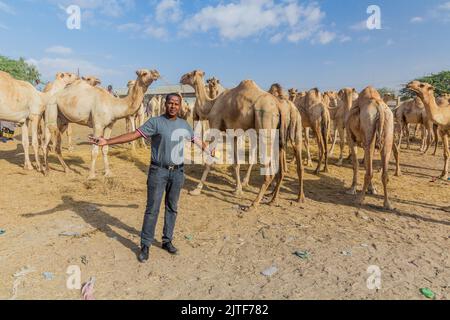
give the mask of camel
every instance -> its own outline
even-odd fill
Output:
[[[17,123],[22,126],[22,142],[24,149],[25,162],[24,168],[28,170],[33,170],[29,155],[29,126],[31,122],[32,144],[36,161],[37,170],[42,172],[42,166],[39,157],[39,124],[47,102],[50,98],[71,83],[77,79],[77,76],[71,73],[58,73],[54,82],[48,86],[46,92],[40,92],[33,87],[30,83],[14,79],[10,74],[0,71],[0,120],[3,120]]]
[[[280,104],[277,98],[259,88],[255,82],[251,80],[244,80],[235,88],[225,91],[215,99],[209,99],[207,93],[204,83],[204,71],[195,70],[182,76],[180,83],[184,85],[189,85],[194,88],[197,96],[195,115],[201,115],[209,121],[210,128],[223,132],[228,129],[235,130],[245,130],[255,129],[265,140],[272,132],[280,127],[281,149],[284,150],[285,142],[283,138],[286,136],[284,131],[286,126],[285,121],[282,117]],[[273,166],[274,156],[269,152],[269,162],[264,165],[267,173],[258,195],[250,208],[253,209],[259,205],[275,176],[273,170],[269,172],[268,168]],[[239,195],[242,194],[242,186],[240,176],[240,165],[236,158],[235,152],[235,169],[236,185],[235,194]],[[191,195],[200,195],[211,168],[211,164],[207,164],[200,183]],[[278,193],[275,193],[270,203],[276,203]],[[299,200],[304,199],[301,189],[299,192]],[[234,144],[236,149],[237,142],[235,138]],[[280,157],[281,166],[283,162]],[[282,156],[283,150],[279,156]],[[281,174],[284,174],[281,168]]]
[[[208,95],[210,99],[214,99],[221,93],[220,90],[219,83],[220,85],[220,80],[219,80],[214,77],[207,80],[207,87]]]
[[[353,161],[353,182],[351,188],[348,194],[356,195],[359,165],[357,150],[358,145],[363,147],[365,152],[365,164],[366,172],[362,192],[358,202],[362,205],[368,190],[375,194],[376,192],[372,182],[373,174],[373,158],[376,147],[381,151],[382,167],[382,179],[384,190],[384,208],[388,210],[392,210],[392,206],[389,199],[387,187],[389,178],[388,175],[388,167],[393,147],[396,154],[396,148],[393,142],[394,138],[394,118],[393,113],[381,98],[379,94],[374,88],[369,86],[362,91],[358,99],[346,118],[346,124],[347,134]]]
[[[143,101],[136,112],[136,113],[126,117],[126,132],[133,132],[144,124],[145,120],[145,109]],[[136,85],[136,80],[132,80],[127,83],[128,92],[127,95],[130,95],[132,88]],[[137,141],[139,149],[140,148],[146,149],[147,147],[144,140],[146,139],[142,138]],[[131,143],[132,152],[136,152],[136,140]]]
[[[296,160],[298,177],[300,185],[299,202],[304,202],[303,181],[304,169],[302,159],[302,121],[300,112],[292,101],[291,99],[296,100],[292,95],[297,95],[298,92],[294,91],[296,89],[290,89],[288,98],[284,95],[282,86],[276,82],[270,88],[268,92],[278,98],[281,105],[282,118],[286,120],[286,127],[285,131],[287,135],[285,139],[290,141],[293,149]],[[283,154],[281,156],[283,166],[277,176],[277,180],[275,184],[275,189],[272,195],[278,194],[283,179],[288,170],[286,159],[286,150],[282,149]]]
[[[404,102],[394,111],[395,119],[399,125],[398,128],[399,139],[397,144],[399,151],[402,142],[403,132],[406,131],[407,141],[407,149],[410,149],[410,135],[409,131],[408,124],[420,124],[423,130],[422,139],[422,145],[420,150],[425,153],[428,151],[432,141],[433,123],[427,114],[424,105],[420,99],[421,98],[416,97],[415,99],[409,100]]]
[[[340,141],[340,153],[339,158],[337,163],[338,167],[343,165],[344,157],[345,140],[346,136],[345,123],[346,118],[353,106],[354,98],[357,94],[356,89],[352,88],[342,88],[337,94],[337,98],[336,107],[330,110],[330,116],[334,123],[335,131],[331,149],[330,150],[330,154],[332,154],[337,141],[338,134]]]
[[[330,114],[325,100],[317,87],[308,91],[305,96],[299,97],[298,95],[295,104],[298,109],[299,109],[301,116],[303,128],[311,128],[316,136],[319,152],[319,159],[315,174],[319,174],[322,166],[322,162],[324,162],[324,172],[329,172],[328,165],[328,146],[327,148],[330,126]],[[308,162],[310,161],[309,144],[309,134],[307,130],[305,132],[305,144],[308,151]]]
[[[438,106],[435,96],[435,88],[430,84],[417,81],[413,81],[407,85],[407,88],[417,94],[424,104],[427,115],[438,127],[443,142],[444,150],[444,168],[440,177],[445,180],[448,180],[448,170],[450,154],[449,146],[450,126],[450,108],[449,101],[446,102],[441,100],[442,104]]]
[[[298,92],[297,89],[292,88],[288,90],[289,100],[294,103],[301,114],[303,132],[307,157],[304,164],[308,167],[312,167],[313,165],[310,149],[310,129],[308,120],[306,120],[306,115],[304,110],[305,106],[306,92]]]
[[[46,172],[48,174],[48,145],[51,140],[56,141],[56,153],[61,164],[66,172],[70,171],[61,154],[61,134],[66,130],[68,123],[76,123],[80,125],[87,126],[94,129],[94,136],[109,138],[111,134],[112,128],[116,121],[127,117],[136,113],[141,106],[144,96],[147,91],[149,86],[160,77],[159,72],[155,70],[142,69],[137,71],[137,80],[127,96],[123,98],[117,98],[112,96],[101,89],[93,87],[85,82],[77,82],[68,87],[51,99],[47,107],[46,114],[46,140],[43,147]],[[89,179],[95,179],[96,174],[95,169],[95,164],[99,151],[99,147],[94,145],[92,151],[92,158]],[[106,178],[112,176],[108,159],[108,148],[106,145],[102,150]]]

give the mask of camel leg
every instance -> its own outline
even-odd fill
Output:
[[[410,150],[410,142],[411,138],[410,135],[409,126],[407,123],[405,130],[406,130],[407,144],[407,150]]]
[[[358,152],[357,146],[354,141],[350,138],[349,139],[349,145],[351,153],[353,166],[353,179],[351,189],[346,193],[352,195],[356,195],[357,193],[358,178],[359,164],[358,156],[357,152]]]
[[[381,151],[382,169],[382,180],[384,192],[384,208],[387,210],[392,210],[393,208],[390,202],[388,195],[388,190],[387,188],[389,180],[389,176],[388,172],[389,168],[389,163],[391,156],[391,150],[395,151],[394,152],[394,156],[396,157],[397,166],[399,167],[398,154],[397,156],[395,155],[397,147],[393,144],[392,149],[388,142],[387,142]]]
[[[324,155],[324,149],[323,151],[324,146],[322,137],[321,133],[321,129],[319,124],[317,123],[314,127],[314,129],[316,136],[318,148],[319,156],[318,164],[316,170],[315,169],[315,173],[317,176],[320,172],[320,170]]]
[[[38,172],[42,172],[43,171],[42,166],[40,161],[39,150],[39,149],[38,128],[40,123],[41,117],[40,115],[33,115],[29,118],[31,118],[31,124],[32,142],[32,146],[34,151],[36,164]]]
[[[102,152],[104,165],[105,173],[105,177],[113,177],[113,175],[110,169],[110,166],[108,158],[109,146],[106,146],[102,147]],[[111,137],[112,127],[113,126],[109,126],[105,128],[104,133],[104,137],[105,139],[109,139]]]
[[[438,146],[439,142],[439,131],[438,126],[437,126],[433,124],[433,132],[435,140],[435,148],[433,154],[434,157],[437,153]]]
[[[333,155],[337,140],[338,132],[338,128],[336,127],[334,131],[334,136],[332,141],[332,145],[329,152],[330,156],[332,156]]]
[[[234,192],[235,195],[238,196],[242,196],[243,193],[242,188],[240,173],[240,164],[238,161],[238,153],[237,138],[234,138],[234,150],[235,150],[234,154],[234,158],[235,164],[234,165],[236,184],[236,188]]]
[[[245,177],[242,183],[242,185],[244,188],[248,188],[250,185],[250,181],[252,170],[254,165],[252,164],[250,164]]]
[[[345,139],[345,127],[344,129],[343,127],[338,129],[340,141],[340,154],[339,159],[337,163],[338,166],[342,166],[343,165],[344,157]]]
[[[256,199],[253,203],[251,207],[253,209],[258,207],[262,200],[268,188],[272,183],[275,177],[272,173],[272,175],[270,175],[269,174],[265,176],[265,178],[264,182]],[[266,172],[268,172],[269,166],[265,166],[266,168]],[[282,170],[282,168],[281,167],[280,170],[280,174]]]
[[[310,128],[304,128],[305,142],[305,147],[307,154],[307,159],[305,164],[307,167],[311,167],[313,166],[310,149]]]
[[[29,120],[27,120],[23,123],[22,128],[22,143],[24,150],[24,156],[25,160],[24,167],[25,170],[33,170],[33,167],[30,160],[29,149],[29,143],[30,145],[29,138],[29,132],[28,128]]]
[[[440,178],[444,179],[446,181],[448,180],[449,162],[450,155],[449,144],[449,137],[448,133],[444,133],[444,131],[441,131],[441,136],[443,141],[444,155],[444,168]]]
[[[62,155],[62,137],[65,132],[67,129],[69,124],[67,123],[59,123],[58,126],[58,131],[56,137],[55,150],[57,157],[59,161],[63,167],[65,173],[69,173],[72,172],[71,170],[65,162]]]
[[[137,128],[141,127],[144,123],[145,115],[142,111],[138,116],[137,119],[137,123],[136,128]],[[147,149],[144,138],[140,138],[138,141],[138,144],[139,148],[146,149]]]
[[[67,130],[68,146],[68,150],[69,152],[73,152],[74,151],[73,138],[72,139],[73,135],[72,124],[69,123],[67,126]]]
[[[196,189],[190,192],[190,195],[195,196],[196,196],[200,195],[202,191],[207,178],[210,172],[212,165],[207,164],[204,171],[200,182],[196,188]]]
[[[375,140],[368,145],[366,145],[364,149],[365,151],[365,166],[366,172],[364,180],[364,185],[360,196],[358,201],[361,206],[364,202],[365,197],[370,185],[371,185],[373,177],[373,157],[375,149]]]
[[[97,145],[93,145],[91,155],[91,164],[90,173],[88,179],[89,180],[94,180],[96,177],[96,160],[98,156],[99,152],[99,148]],[[104,128],[99,127],[95,127],[94,132],[94,136],[97,137],[101,137],[104,132]]]
[[[293,146],[295,154],[296,161],[297,167],[297,172],[299,184],[298,202],[300,203],[304,203],[305,201],[304,188],[304,171],[302,159],[302,143],[300,142]]]
[[[393,148],[392,148],[396,162],[396,170],[395,175],[396,177],[400,177],[402,175],[401,171],[400,162],[400,150],[399,146],[397,146],[394,142],[393,144]]]

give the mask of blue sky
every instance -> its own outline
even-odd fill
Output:
[[[244,79],[253,79],[264,89],[274,82],[279,82],[284,86],[305,89],[317,86],[324,90],[351,86],[361,89],[367,85],[397,87],[415,77],[450,68],[450,0],[413,1],[409,0],[330,0],[314,1],[292,0],[229,0],[225,1],[169,0],[0,0],[0,54],[15,58],[22,56],[37,65],[46,80],[52,79],[57,71],[75,71],[79,67],[82,75],[95,75],[101,78],[104,86],[124,87],[128,80],[135,78],[135,70],[142,68],[157,68],[165,79],[158,84],[177,83],[181,75],[194,69],[201,69],[209,76],[217,76],[226,87],[232,87]],[[66,26],[67,15],[64,9],[72,4],[78,5],[82,11],[81,30],[69,30]],[[382,30],[369,30],[364,25],[368,18],[367,7],[374,4],[381,8]]]

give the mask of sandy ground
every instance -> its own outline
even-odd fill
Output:
[[[99,178],[91,183],[87,181],[90,151],[84,140],[89,132],[87,128],[75,127],[77,146],[73,154],[64,149],[64,155],[74,174],[64,175],[55,157],[51,158],[52,173],[46,178],[34,171],[24,171],[21,166],[23,162],[22,147],[16,143],[0,144],[0,229],[7,230],[0,238],[0,299],[80,299],[80,291],[67,289],[67,268],[72,265],[80,266],[83,283],[94,275],[96,279],[95,296],[99,299],[424,299],[418,289],[425,287],[432,289],[439,299],[450,299],[450,183],[442,181],[431,182],[432,178],[440,173],[442,166],[442,149],[437,157],[420,155],[415,144],[413,150],[402,153],[404,175],[400,178],[392,177],[389,189],[396,210],[391,212],[382,211],[382,197],[368,196],[366,206],[360,207],[354,204],[354,197],[344,194],[351,182],[350,163],[342,167],[331,166],[331,173],[315,177],[308,167],[305,182],[307,202],[301,206],[295,203],[297,188],[293,167],[283,190],[279,208],[264,205],[256,212],[241,214],[238,204],[249,205],[258,190],[254,187],[247,189],[242,200],[232,196],[231,167],[220,167],[213,172],[203,195],[194,198],[188,194],[201,176],[201,166],[187,167],[187,182],[182,195],[175,241],[180,250],[179,256],[170,256],[156,245],[151,251],[151,262],[143,265],[137,262],[136,255],[146,198],[146,175],[149,158],[148,151],[139,151],[134,157],[126,147],[113,147],[110,158],[115,177],[110,179]],[[381,290],[369,290],[367,286],[368,268],[373,264],[381,269]],[[268,278],[260,273],[273,265],[278,270]],[[293,254],[297,250],[310,252],[309,259],[301,259]],[[262,180],[255,168],[252,185],[257,185]],[[13,275],[24,268],[31,272],[19,277]],[[376,184],[381,192],[380,174],[376,174]],[[52,272],[53,278],[47,281],[43,272]],[[80,234],[72,237],[60,235],[68,232]],[[115,130],[116,135],[124,129],[121,123]],[[156,233],[161,234],[162,218]],[[102,170],[102,162],[99,157],[98,168]]]

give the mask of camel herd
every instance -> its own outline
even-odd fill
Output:
[[[369,86],[359,93],[353,88],[343,88],[339,92],[329,91],[322,93],[316,87],[303,93],[291,88],[286,97],[280,84],[273,84],[269,91],[262,90],[254,81],[244,80],[237,87],[225,90],[221,88],[219,79],[213,78],[206,81],[204,72],[196,70],[182,76],[179,84],[191,86],[195,91],[197,99],[192,107],[184,100],[179,116],[186,119],[192,113],[193,120],[205,122],[209,128],[224,132],[229,129],[246,131],[252,129],[264,132],[279,131],[280,148],[278,158],[270,157],[271,161],[279,161],[280,169],[276,173],[268,170],[252,208],[259,205],[269,188],[273,186],[271,203],[276,203],[287,168],[286,152],[289,145],[293,148],[297,166],[298,184],[298,202],[305,201],[303,182],[304,165],[313,166],[310,150],[310,130],[316,139],[318,148],[318,162],[314,173],[329,172],[329,156],[333,152],[339,136],[340,153],[337,165],[342,165],[344,160],[344,148],[348,145],[353,165],[353,183],[348,193],[355,195],[357,190],[359,161],[357,147],[364,148],[365,179],[359,201],[363,202],[367,192],[376,192],[372,179],[374,174],[373,161],[377,149],[381,156],[382,180],[384,191],[384,208],[392,209],[388,194],[388,165],[393,151],[396,161],[396,175],[400,175],[400,147],[405,130],[409,142],[409,125],[417,124],[422,127],[422,152],[428,151],[434,139],[437,149],[438,135],[442,138],[444,148],[444,165],[441,178],[448,180],[450,117],[450,98],[447,94],[435,99],[434,87],[414,80],[406,88],[417,94],[416,98],[399,104],[392,110],[386,103],[388,97],[381,97],[377,90]],[[146,115],[159,116],[165,111],[163,97],[155,96],[144,107],[144,97],[151,84],[160,78],[159,71],[143,69],[136,72],[138,79],[128,82],[128,94],[124,97],[115,97],[99,86],[102,82],[94,76],[80,78],[72,73],[58,73],[54,81],[46,86],[42,93],[28,83],[17,80],[4,72],[0,72],[0,120],[10,121],[21,125],[26,169],[33,170],[29,154],[29,130],[31,134],[37,170],[46,174],[49,172],[48,157],[50,149],[55,152],[65,171],[71,171],[63,159],[61,144],[62,136],[68,130],[69,148],[73,148],[71,136],[71,123],[87,126],[93,129],[94,136],[110,137],[113,126],[119,119],[127,119],[127,131],[133,131],[144,123]],[[243,188],[250,183],[252,166],[248,169],[245,179],[241,181],[239,161],[235,160],[236,195],[241,195]],[[200,182],[191,195],[201,194],[212,165],[207,163]],[[100,150],[98,146],[93,146],[89,180],[96,177],[95,164]],[[108,146],[101,149],[106,176],[112,176],[108,158]],[[303,140],[305,144],[307,158],[305,164],[302,159]],[[40,149],[43,154],[43,164],[40,160]],[[145,147],[145,143],[141,140],[138,145]],[[265,163],[267,170],[273,163]]]

